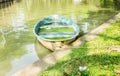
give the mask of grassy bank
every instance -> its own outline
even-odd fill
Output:
[[[79,75],[84,76],[119,76],[120,74],[120,20],[108,28],[102,33],[98,35],[98,37],[90,41],[85,43],[81,46],[78,48],[74,48],[72,53],[67,55],[58,61],[55,65],[50,67],[41,74],[38,76],[81,76]],[[84,70],[79,70],[80,66],[81,67],[83,68],[81,69],[88,68]]]

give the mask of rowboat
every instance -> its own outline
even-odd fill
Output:
[[[43,19],[36,23],[33,30],[34,34],[37,38],[38,41],[44,46],[49,49],[53,51],[57,49],[63,48],[63,44],[64,46],[69,44],[65,44],[72,41],[78,36],[80,31],[79,27],[75,22],[70,19],[66,18],[62,16],[56,15],[52,15],[50,16],[49,16]]]

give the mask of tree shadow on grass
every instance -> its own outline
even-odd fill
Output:
[[[106,54],[101,54],[99,55],[93,55],[87,56],[87,55],[82,57],[78,57],[71,61],[69,64],[65,65],[63,69],[65,73],[66,72],[68,75],[68,76],[72,74],[74,75],[78,75],[80,71],[79,70],[79,66],[85,66],[88,68],[85,70],[87,73],[88,74],[84,76],[87,76],[92,75],[91,73],[94,73],[93,76],[98,73],[95,72],[95,70],[100,70],[98,72],[105,69],[105,70],[112,71],[113,72],[115,68],[115,67],[113,66],[118,65],[120,64],[120,55],[116,56],[114,56]],[[107,74],[101,73],[98,75],[105,75]],[[67,71],[68,70],[71,72],[66,71],[65,67],[66,69],[67,67]],[[68,68],[71,68],[72,66],[72,70]],[[83,76],[85,75],[81,75]]]
[[[84,50],[86,49],[83,50],[83,48],[81,48],[77,50],[79,52],[72,53],[70,54],[71,58],[70,59],[65,61],[59,62],[53,67],[49,67],[48,70],[49,71],[53,70],[61,72],[63,76],[73,76],[71,75],[75,76],[73,75],[79,76],[80,72],[79,70],[79,66],[87,66],[88,68],[88,69],[92,67],[94,68],[98,67],[102,70],[103,68],[104,70],[106,66],[108,69],[106,70],[114,70],[115,66],[114,68],[114,65],[119,65],[120,63],[120,55],[112,55],[108,53],[109,54],[99,54],[89,55],[85,55],[87,54],[87,50],[89,49]],[[89,71],[89,70],[85,70],[88,71],[88,74],[85,76],[89,76]],[[99,74],[102,75],[102,74],[103,73]],[[75,49],[74,51],[76,51]],[[96,70],[98,70],[97,68]]]

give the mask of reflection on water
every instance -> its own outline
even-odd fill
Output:
[[[39,20],[49,15],[56,14],[65,16],[65,17],[73,19],[79,26],[81,30],[81,32],[86,33],[104,22],[113,16],[118,12],[119,12],[120,7],[120,3],[119,0],[13,0],[13,1],[2,3],[0,3],[0,66],[0,75],[3,76],[8,75],[8,76],[23,68],[34,62],[40,58],[44,57],[46,55],[51,52],[44,47],[36,40],[35,41],[35,36],[34,36],[32,31],[35,23]]]
[[[89,30],[88,26],[89,28],[89,24],[90,23],[87,22],[83,23],[83,25],[81,25],[81,31],[82,29],[84,33],[87,33]]]
[[[26,45],[25,48],[27,51],[27,53],[21,57],[17,59],[15,59],[15,60],[11,62],[12,69],[7,73],[8,76],[14,74],[12,73],[16,72],[21,69],[33,63],[39,59],[36,54],[34,47],[34,44],[28,44],[30,45]]]
[[[35,42],[35,49],[37,53],[37,55],[40,57],[38,58],[42,58],[48,54],[52,52],[46,48],[36,39]]]
[[[13,4],[13,0],[8,0],[10,1],[6,0],[0,0],[0,6],[1,4],[0,9],[8,7],[12,5]]]

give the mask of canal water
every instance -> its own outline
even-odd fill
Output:
[[[79,25],[82,34],[86,33],[95,28],[109,19],[119,12],[120,8],[120,1],[118,0],[10,0],[8,1],[6,0],[6,2],[0,2],[0,76],[10,76],[16,72],[24,68],[38,60],[46,55],[51,52],[40,44],[36,39],[33,33],[33,28],[36,22],[37,22],[43,18],[50,15],[56,14],[64,16],[73,20]]]

